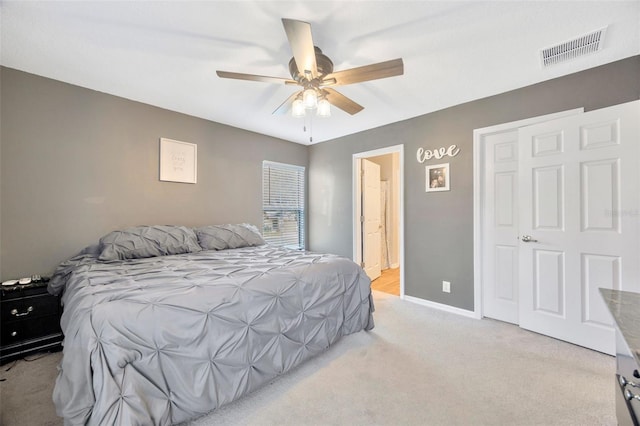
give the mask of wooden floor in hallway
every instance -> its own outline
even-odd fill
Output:
[[[400,268],[390,269],[382,270],[381,276],[374,280],[371,284],[371,289],[398,296],[400,295]]]

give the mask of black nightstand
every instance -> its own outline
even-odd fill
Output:
[[[60,326],[60,318],[62,311],[60,298],[49,294],[47,290],[47,281],[40,282],[23,285],[5,286],[1,287],[0,296],[1,335],[0,342],[0,364],[37,352],[47,350],[60,350],[63,336]]]

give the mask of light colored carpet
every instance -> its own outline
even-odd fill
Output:
[[[53,385],[57,374],[57,368],[63,352],[56,352],[45,354],[38,354],[25,358],[33,361],[20,360],[0,366],[0,378],[5,380],[0,383],[0,426],[54,426],[63,425],[63,420],[56,415],[52,400]]]
[[[594,425],[615,425],[614,379],[615,358],[523,330],[515,326],[491,320],[475,320],[420,306],[380,292],[374,292],[376,307],[374,330],[348,336],[324,353],[246,397],[192,422],[189,426],[235,425]],[[21,361],[7,373],[3,365],[0,377],[8,379],[0,384],[3,425],[60,425],[50,399],[58,353],[30,363]]]

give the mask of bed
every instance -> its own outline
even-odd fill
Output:
[[[109,234],[59,266],[49,282],[49,292],[62,295],[64,312],[61,321],[64,338],[63,354],[53,396],[58,415],[72,425],[164,425],[178,423],[201,416],[252,391],[324,350],[345,335],[374,328],[370,281],[358,265],[345,257],[286,249],[265,244],[255,228],[245,225],[225,225],[196,228],[165,226],[138,227]]]

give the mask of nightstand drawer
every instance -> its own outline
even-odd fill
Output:
[[[58,314],[48,316],[8,322],[2,324],[0,346],[9,346],[27,340],[54,334],[61,333]]]
[[[47,294],[32,296],[19,299],[8,300],[1,302],[1,319],[3,324],[8,321],[27,318],[44,316],[48,315],[55,314],[59,311],[59,302],[58,298]]]
[[[60,297],[50,295],[47,291],[48,279],[25,285],[3,286],[0,290],[0,364],[37,352],[47,350],[57,350],[61,348],[63,336],[60,326],[60,319],[62,311],[60,303]]]

